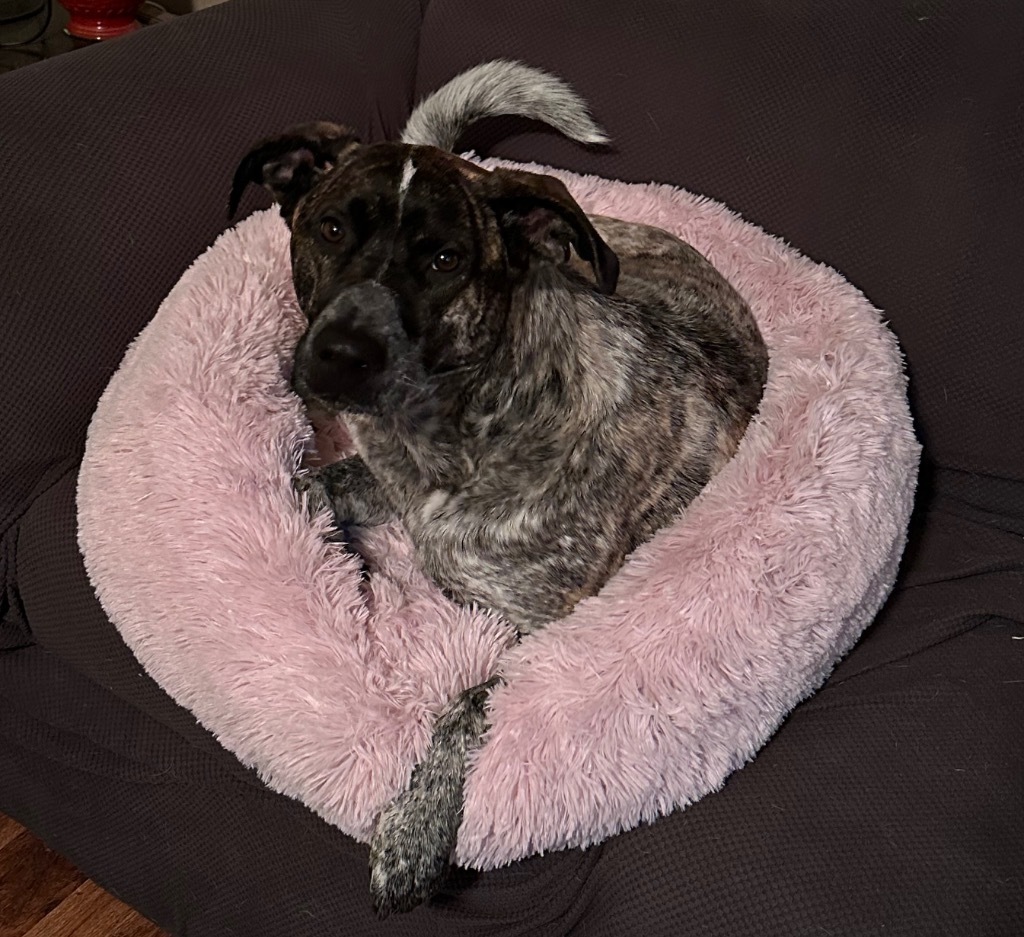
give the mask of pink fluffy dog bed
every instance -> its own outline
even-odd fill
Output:
[[[874,616],[892,586],[905,538],[919,455],[907,406],[901,354],[874,307],[844,280],[714,203],[670,187],[624,184],[557,172],[586,210],[656,224],[676,233],[707,255],[750,302],[771,351],[770,377],[760,410],[734,459],[676,522],[634,553],[601,593],[516,647],[500,619],[452,605],[419,574],[400,528],[381,528],[371,539],[373,573],[364,589],[357,560],[323,539],[328,518],[307,519],[289,481],[317,441],[299,402],[287,389],[288,357],[305,324],[291,292],[286,225],[275,212],[258,213],[227,233],[188,270],[126,355],[93,418],[79,482],[80,545],[101,602],[146,671],[273,788],[298,799],[350,835],[366,841],[380,807],[405,786],[429,739],[433,717],[453,695],[500,670],[508,681],[492,694],[489,732],[469,771],[457,862],[485,870],[540,851],[590,844],[686,805],[716,789],[763,746],[788,712],[818,686]],[[343,429],[320,434],[322,447],[344,446]]]

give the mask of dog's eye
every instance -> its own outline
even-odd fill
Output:
[[[432,263],[432,269],[439,272],[448,273],[455,271],[459,266],[461,262],[461,257],[457,252],[451,249],[444,249],[436,254]]]
[[[328,217],[321,220],[320,225],[320,232],[322,237],[329,243],[338,243],[344,239],[345,232],[341,222],[332,217]]]

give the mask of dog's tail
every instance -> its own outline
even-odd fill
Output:
[[[460,74],[421,101],[412,112],[401,137],[403,143],[433,146],[452,152],[460,137],[473,122],[489,116],[515,115],[541,121],[553,127],[572,139],[589,144],[607,143],[609,138],[590,117],[585,102],[563,81],[541,70],[514,61],[496,60],[472,68]]]

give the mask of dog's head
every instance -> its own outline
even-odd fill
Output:
[[[360,144],[348,129],[325,122],[300,126],[255,146],[238,166],[230,200],[233,215],[244,187],[255,182],[270,190],[291,230],[291,255],[296,295],[310,324],[297,349],[293,384],[299,395],[325,409],[373,412],[403,404],[403,390],[485,363],[500,340],[514,292],[542,265],[567,266],[572,248],[592,269],[595,289],[612,293],[618,276],[618,260],[562,184],[552,177],[502,169],[487,171],[437,148],[396,143]]]

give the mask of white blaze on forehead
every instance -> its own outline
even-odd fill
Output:
[[[409,156],[404,163],[398,191],[399,201],[399,212],[401,213],[402,206],[416,169],[415,165],[411,156]]]

